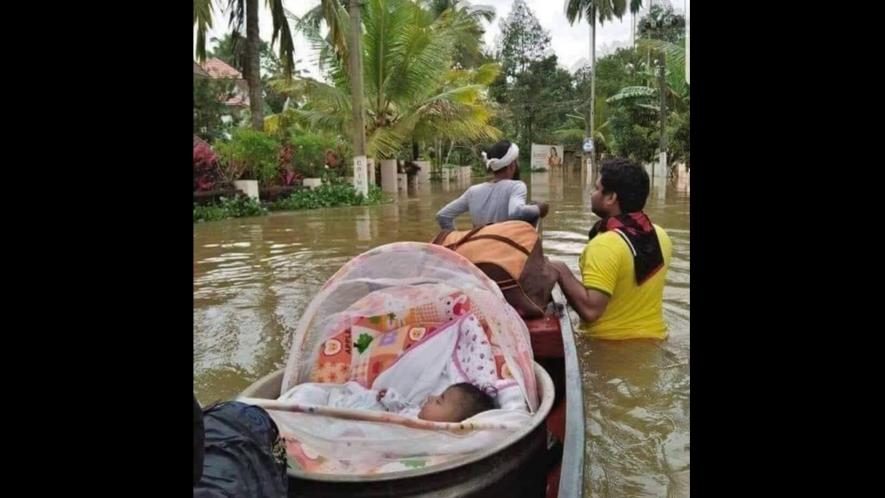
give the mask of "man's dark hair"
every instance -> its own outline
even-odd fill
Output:
[[[494,399],[488,394],[473,384],[464,382],[450,386],[448,389],[456,389],[460,394],[460,411],[458,419],[462,421],[484,411],[495,409]]]
[[[603,162],[600,171],[600,182],[604,194],[617,193],[621,211],[627,213],[640,211],[644,208],[649,192],[649,176],[642,166],[627,159],[619,158],[613,158]]]
[[[504,157],[504,156],[510,148],[511,142],[506,140],[502,140],[497,143],[490,148],[487,153],[487,158],[494,158],[499,159]]]

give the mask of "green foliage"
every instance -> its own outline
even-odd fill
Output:
[[[273,138],[261,132],[246,128],[236,128],[230,141],[217,143],[215,147],[227,169],[242,170],[242,177],[257,180],[265,185],[271,184],[278,175],[278,155],[280,146]]]
[[[606,21],[616,18],[620,20],[628,10],[634,13],[638,11],[642,4],[642,0],[605,0],[567,0],[565,7],[566,17],[572,25],[583,18],[589,23],[591,20],[591,13],[595,10],[596,21],[601,25]]]
[[[270,82],[276,78],[284,78],[284,67],[278,56],[273,51],[269,43],[263,40],[259,43],[259,55],[262,92],[264,96],[264,108],[265,114],[278,113],[282,111],[287,95],[278,91]],[[246,68],[248,61],[246,54],[246,40],[236,33],[230,33],[221,38],[213,38],[212,42],[217,44],[210,55],[225,62],[238,70],[243,74],[247,74]]]
[[[657,114],[653,111],[637,107],[622,107],[614,109],[610,120],[612,132],[612,139],[611,148],[615,155],[629,158],[641,162],[649,162],[653,160],[657,149],[659,135]]]
[[[677,113],[673,112],[668,120],[667,126],[669,141],[668,161],[671,165],[676,162],[685,162],[686,166],[690,168],[690,119],[688,113]]]
[[[500,57],[505,75],[511,78],[525,71],[531,63],[542,59],[550,46],[550,33],[543,29],[535,15],[528,7],[523,0],[517,0],[508,16],[501,21],[502,38],[501,43]]]
[[[295,191],[289,196],[278,200],[268,205],[271,211],[288,210],[313,209],[346,205],[351,206],[379,204],[387,199],[376,185],[369,185],[369,192],[367,197],[358,194],[352,185],[347,183],[326,183],[314,190],[304,189]]]
[[[294,153],[293,160],[295,169],[307,178],[320,177],[325,173],[325,152],[329,149],[336,149],[336,140],[327,136],[319,134],[307,132],[294,132],[291,138],[290,142],[294,148]]]
[[[206,34],[212,26],[212,13],[213,9],[211,0],[194,0],[194,8],[193,23],[197,32],[197,37],[195,50],[195,54],[198,60],[202,62],[206,60]]]
[[[618,155],[645,162],[654,160],[658,151],[661,128],[659,110],[662,89],[666,102],[665,132],[667,140],[668,160],[670,164],[680,161],[690,162],[690,120],[689,89],[684,79],[684,50],[683,41],[684,18],[674,14],[669,6],[665,9],[654,6],[651,14],[640,21],[641,35],[659,37],[663,39],[644,38],[637,43],[637,49],[621,49],[611,56],[599,60],[598,90],[606,99],[612,151]],[[663,86],[658,75],[662,62],[666,71]]]
[[[549,143],[555,139],[551,132],[563,122],[563,116],[580,103],[576,96],[572,77],[569,72],[558,66],[557,57],[553,55],[542,60],[531,62],[525,72],[518,74],[510,91],[509,105],[517,131],[517,141],[521,150],[530,151],[532,143]]]
[[[194,205],[193,214],[193,222],[199,222],[212,221],[230,218],[261,216],[268,214],[268,210],[262,206],[260,202],[246,196],[239,196],[232,199],[222,197],[217,203],[204,206]]]
[[[673,43],[677,42],[684,37],[685,29],[685,19],[683,15],[675,12],[673,7],[668,2],[663,5],[655,4],[651,6],[649,12],[637,22],[638,35],[643,38],[648,38]]]
[[[234,89],[233,83],[223,80],[215,80],[207,78],[194,78],[193,97],[193,133],[211,143],[221,138],[230,130],[232,125],[222,122],[222,116],[230,113],[224,101],[231,96]]]
[[[475,35],[477,24],[472,16],[460,9],[445,8],[439,13],[423,8],[421,3],[405,0],[367,0],[363,5],[362,15],[364,30],[362,39],[366,117],[366,135],[368,155],[377,159],[398,157],[414,141],[432,141],[438,138],[467,142],[496,140],[501,134],[488,124],[494,112],[485,100],[484,90],[499,69],[496,64],[484,65],[472,71],[452,69],[459,42]],[[297,21],[297,26],[320,51],[320,62],[327,71],[328,84],[309,79],[295,80],[284,89],[305,99],[297,111],[304,129],[323,130],[350,137],[352,131],[351,87],[346,68],[346,47],[337,46],[334,33],[348,32],[346,13],[339,11],[322,16],[324,21],[331,24],[328,37],[318,27],[319,9]]]
[[[258,216],[266,215],[271,211],[297,210],[341,206],[375,205],[391,201],[389,196],[382,193],[378,186],[370,185],[368,195],[365,197],[357,193],[351,184],[332,181],[315,190],[304,189],[295,191],[289,196],[278,200],[272,203],[261,203],[245,196],[239,196],[232,199],[223,197],[216,203],[204,206],[194,205],[193,213],[194,223],[241,217]]]
[[[464,23],[467,27],[457,39],[455,45],[455,53],[453,59],[454,66],[460,68],[475,68],[483,64],[482,43],[484,31],[482,20],[491,23],[495,17],[495,7],[484,5],[471,5],[469,1],[459,0],[424,0],[423,3],[435,18],[448,15],[458,18],[460,23]]]
[[[280,66],[284,75],[290,78],[294,71],[294,44],[285,9],[281,0],[265,0],[264,4],[270,12],[273,26],[272,38],[268,48],[277,45],[279,49],[279,56]],[[246,40],[242,38],[241,34],[246,32],[247,17],[248,13],[246,8],[247,0],[223,0],[220,4],[230,13],[229,24],[231,29],[245,45]],[[259,38],[259,56],[262,42]],[[210,0],[198,0],[202,3]],[[261,15],[256,10],[255,15]],[[261,63],[259,58],[256,63]],[[198,51],[202,48],[198,46]],[[330,0],[321,0],[325,2]]]

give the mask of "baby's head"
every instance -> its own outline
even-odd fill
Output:
[[[450,386],[438,396],[428,396],[418,415],[419,419],[442,422],[460,422],[477,414],[484,411],[494,409],[494,402],[493,398],[472,384],[468,383],[458,383]]]

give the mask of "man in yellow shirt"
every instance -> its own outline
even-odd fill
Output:
[[[624,159],[613,159],[603,163],[591,199],[591,210],[602,218],[590,231],[590,239],[579,259],[582,281],[578,280],[564,262],[550,262],[559,274],[558,282],[569,303],[583,320],[582,329],[594,338],[619,340],[641,338],[664,339],[668,336],[662,310],[664,283],[672,252],[671,240],[663,229],[653,224],[643,210],[649,191],[649,177],[640,165]]]

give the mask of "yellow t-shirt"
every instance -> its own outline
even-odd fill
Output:
[[[654,224],[664,259],[664,267],[641,285],[637,286],[634,273],[633,255],[621,236],[612,231],[599,234],[588,243],[579,259],[584,287],[597,290],[610,295],[610,300],[602,316],[594,322],[582,324],[581,330],[595,338],[616,340],[642,338],[664,339],[668,336],[662,310],[663,292],[666,274],[670,264],[672,249],[671,240],[663,229]]]

